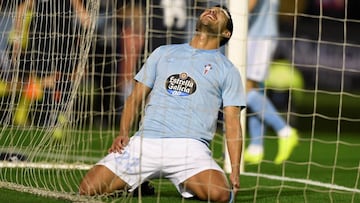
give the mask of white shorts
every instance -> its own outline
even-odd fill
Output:
[[[273,55],[275,51],[277,43],[273,40],[269,39],[248,39],[247,46],[247,74],[247,79],[249,79],[258,82],[263,82],[266,78],[268,73],[268,69],[272,60]]]
[[[207,145],[198,140],[185,138],[144,138],[140,136],[133,136],[128,144],[122,153],[110,153],[97,163],[97,165],[104,165],[124,181],[131,187],[130,191],[131,191],[138,187],[143,181],[155,178],[168,178],[175,186],[181,195],[186,198],[195,196],[190,191],[186,191],[182,184],[185,180],[198,173],[205,170],[212,169],[220,171],[224,173],[220,166],[216,163],[212,157],[211,151],[207,146]]]

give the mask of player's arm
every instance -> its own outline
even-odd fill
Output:
[[[132,92],[126,100],[124,106],[120,123],[120,131],[118,136],[117,136],[113,142],[112,146],[110,147],[109,152],[121,152],[123,149],[127,144],[129,140],[129,134],[134,123],[139,115],[143,101],[144,101],[151,90],[152,89],[143,84],[139,82],[137,82]]]
[[[232,184],[233,188],[235,192],[239,189],[240,185],[239,182],[240,168],[240,164],[242,149],[242,144],[243,140],[242,137],[242,133],[240,119],[240,111],[241,111],[240,107],[234,106],[226,106],[225,108],[224,106],[225,126],[225,130],[226,142],[228,149],[231,165],[231,169],[230,180]]]

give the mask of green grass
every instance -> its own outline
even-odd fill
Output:
[[[69,202],[71,201],[66,201],[64,200],[51,198],[35,195],[29,193],[21,192],[16,191],[2,188],[0,188],[0,199],[2,203],[60,203]]]
[[[359,177],[360,145],[360,137],[356,134],[349,133],[338,136],[327,133],[316,133],[312,135],[308,133],[301,133],[300,145],[296,148],[290,160],[285,164],[280,166],[272,164],[277,148],[277,141],[275,136],[270,133],[265,140],[265,159],[260,165],[246,165],[245,172],[271,175],[277,177],[285,176],[296,180],[305,179],[310,181],[306,184],[289,181],[275,180],[258,176],[249,176],[245,174],[241,176],[241,189],[236,198],[237,202],[278,202],[305,202],[360,202],[360,193],[356,193],[312,185],[317,182],[329,184],[360,190]],[[30,187],[46,188],[52,191],[67,191],[74,194],[81,179],[85,172],[81,170],[69,170],[16,168],[18,169],[1,169],[0,180],[12,182]],[[151,182],[156,188],[156,195],[142,198],[142,202],[198,202],[195,200],[186,200],[182,199],[172,184],[166,180],[155,180]],[[92,149],[88,154],[100,158],[105,153],[113,135],[110,133],[94,134],[90,137],[92,141],[90,145],[78,133],[73,140],[79,148],[87,147]],[[23,202],[68,202],[68,200],[47,197],[0,188],[0,200],[4,200],[12,203]],[[45,142],[40,139],[23,139],[21,144],[14,138],[10,140],[1,136],[0,142],[10,144],[14,142],[25,147],[31,144]],[[221,137],[217,136],[212,146],[216,160],[222,165]],[[139,198],[131,197],[103,197],[99,200],[106,202],[138,202]],[[61,144],[47,141],[48,145],[55,144],[60,148]],[[27,135],[22,132],[22,136],[33,136],[35,132],[31,132]],[[102,139],[95,139],[101,135]]]

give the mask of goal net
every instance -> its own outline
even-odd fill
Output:
[[[87,198],[78,195],[78,186],[86,171],[104,156],[118,132],[118,126],[124,100],[129,94],[133,86],[132,78],[152,51],[160,45],[188,42],[193,33],[195,20],[203,9],[220,3],[228,5],[235,23],[234,34],[228,46],[223,50],[245,76],[246,72],[246,52],[247,4],[237,0],[224,1],[198,0],[54,0],[2,0],[0,6],[0,118],[0,191],[4,188],[47,197],[86,202],[97,201],[140,201],[144,196],[134,197],[123,194]],[[300,136],[298,145],[287,161],[280,165],[274,164],[278,139],[275,132],[264,124],[262,128],[264,141],[264,157],[259,164],[243,164],[241,178],[241,188],[236,198],[237,202],[290,201],[295,202],[330,201],[355,202],[360,201],[360,140],[359,133],[360,113],[358,103],[360,96],[360,71],[358,63],[360,22],[356,0],[322,0],[310,1],[298,0],[292,1],[280,0],[280,11],[272,14],[279,16],[280,36],[275,39],[278,44],[269,71],[269,77],[259,90],[268,96],[286,122],[297,129]],[[151,182],[155,187],[156,195],[145,200],[151,202],[184,201],[169,181],[160,179]],[[218,122],[218,131],[211,146],[215,160],[228,172],[227,152],[223,144],[222,120],[221,113]],[[246,121],[244,121],[245,149],[249,142]],[[255,115],[251,111],[245,117]]]
[[[342,201],[355,202],[359,200],[359,158],[358,154],[360,141],[356,135],[359,128],[359,111],[356,104],[359,99],[359,85],[355,82],[360,76],[358,62],[359,39],[358,37],[360,17],[356,11],[359,7],[357,1],[345,0],[327,0],[305,1],[298,0],[294,1],[280,1],[280,9],[278,14],[280,35],[276,40],[278,44],[269,71],[269,76],[260,90],[270,98],[282,117],[292,126],[299,130],[300,141],[288,160],[279,165],[273,164],[278,148],[278,138],[275,132],[264,123],[262,130],[264,141],[264,159],[258,164],[246,164],[244,175],[255,178],[255,186],[243,190],[251,191],[252,195],[250,199],[254,201],[282,201],[307,202],[318,201],[331,202]],[[270,189],[273,197],[265,197]],[[248,117],[257,114],[249,112]],[[292,197],[289,191],[294,192]],[[252,15],[262,15],[258,13]]]

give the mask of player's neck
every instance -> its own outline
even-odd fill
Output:
[[[199,32],[195,34],[190,42],[190,46],[191,46],[196,49],[206,49],[204,50],[218,49],[219,47],[219,38],[217,37],[209,36],[208,34],[204,33],[199,33]]]

